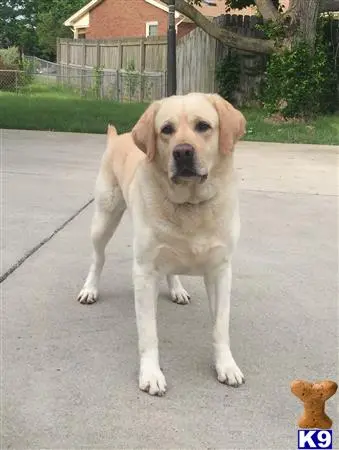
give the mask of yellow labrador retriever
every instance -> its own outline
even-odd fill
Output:
[[[183,96],[174,96],[153,103],[142,116],[131,132],[118,136],[114,127],[109,125],[107,149],[104,154],[96,186],[95,209],[91,232],[94,249],[94,259],[85,283],[78,297],[79,303],[88,304],[97,301],[99,280],[105,260],[105,248],[117,227],[126,208],[130,211],[134,229],[134,258],[133,271],[136,317],[139,341],[140,361],[139,388],[153,395],[163,395],[166,390],[166,381],[159,364],[156,312],[159,277],[166,276],[173,301],[184,304],[190,300],[177,274],[203,276],[210,304],[214,327],[213,336],[217,377],[220,382],[236,387],[244,382],[243,375],[232,356],[229,339],[229,325],[232,257],[237,241],[240,227],[236,181],[233,164],[233,151],[235,143],[245,132],[245,120],[242,114],[218,95],[193,93]]]

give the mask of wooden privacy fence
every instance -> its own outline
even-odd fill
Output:
[[[113,99],[119,101],[128,101],[149,102],[166,96],[167,39],[163,37],[152,37],[150,38],[129,38],[109,40],[87,40],[59,39],[57,43],[58,82],[63,85],[77,88],[82,93],[90,91],[95,92],[97,97]]]
[[[93,40],[81,39],[77,40],[69,39],[59,39],[57,45],[57,62],[64,65],[68,65],[85,68],[88,67],[98,67],[114,70],[127,69],[133,65],[136,71],[143,72],[162,72],[166,71],[167,59],[167,39],[164,37],[151,37],[149,38],[129,38],[109,40]]]
[[[225,46],[199,28],[197,28],[190,33],[179,40],[177,47],[177,80],[178,94],[185,94],[191,92],[216,92],[218,88],[215,77],[217,64],[222,58],[232,51],[229,47]],[[248,52],[236,51],[239,56],[240,72],[240,78],[239,87],[235,95],[238,104],[245,103],[255,98],[260,86],[264,72],[266,57],[261,55],[256,55]],[[245,16],[223,15],[214,20],[221,27],[225,26],[240,34],[252,37],[263,38],[263,33],[256,28],[257,24],[262,23],[261,19],[253,16]]]
[[[179,40],[177,47],[177,93],[181,95],[191,92],[201,92],[210,93],[215,92],[215,77],[216,55],[216,40],[210,36],[201,29],[197,28]]]
[[[87,40],[59,39],[57,47],[57,59],[60,64],[67,79],[72,79],[72,74],[79,78],[89,68],[100,67],[107,71],[122,71],[132,68],[140,74],[140,81],[145,74],[162,79],[155,84],[162,87],[154,90],[151,95],[144,96],[143,81],[141,85],[138,96],[142,101],[154,100],[166,94],[167,39],[163,37],[151,38],[129,38],[109,40]],[[222,44],[198,28],[177,41],[177,94],[185,94],[191,92],[216,92],[218,88],[215,78],[217,63],[232,50]],[[266,60],[264,56],[256,55],[246,52],[236,52],[239,56],[240,74],[240,82],[235,97],[239,104],[247,102],[256,97],[262,80]],[[236,32],[246,36],[262,38],[264,34],[256,28],[257,24],[262,23],[261,19],[251,16],[223,15],[213,20],[220,26],[226,26]],[[114,90],[119,98],[119,81],[116,80]],[[112,79],[119,80],[119,72]]]

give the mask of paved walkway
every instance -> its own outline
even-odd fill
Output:
[[[185,278],[185,284],[192,295],[192,304],[187,307],[174,306],[167,298],[164,283],[159,304],[159,330],[162,364],[169,386],[165,398],[152,398],[137,389],[137,346],[131,275],[131,227],[127,215],[110,245],[102,280],[101,301],[90,307],[79,306],[75,298],[86,274],[90,260],[89,226],[92,212],[92,189],[105,141],[105,136],[77,134],[0,130],[2,161],[3,212],[2,255],[2,292],[3,358],[2,449],[134,448],[160,449],[165,448],[296,449],[296,419],[302,407],[290,393],[288,384],[295,378],[316,379],[323,378],[338,379],[337,248],[337,205],[336,148],[324,146],[241,143],[235,153],[241,179],[242,236],[235,260],[231,331],[234,354],[248,381],[239,390],[222,386],[215,379],[212,367],[211,330],[205,293],[200,279]],[[339,422],[333,399],[328,402],[329,415]]]

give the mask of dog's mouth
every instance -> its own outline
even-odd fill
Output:
[[[195,177],[199,176],[197,172],[197,171],[192,168],[191,168],[186,167],[182,169],[177,171],[176,176],[179,177],[188,178]]]
[[[204,169],[196,170],[192,168],[185,167],[180,170],[176,170],[174,174],[172,175],[171,180],[172,182],[176,184],[180,183],[180,181],[185,181],[196,180],[200,183],[202,183],[206,181],[208,176],[207,170]]]

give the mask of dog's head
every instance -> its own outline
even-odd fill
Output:
[[[219,162],[220,158],[227,157],[233,150],[235,143],[245,132],[245,120],[242,114],[217,94],[205,94],[196,93],[183,96],[174,96],[153,103],[145,112],[132,130],[132,136],[136,145],[147,154],[149,160],[154,160],[173,182],[178,182],[182,180],[203,181],[207,178],[210,171]]]

